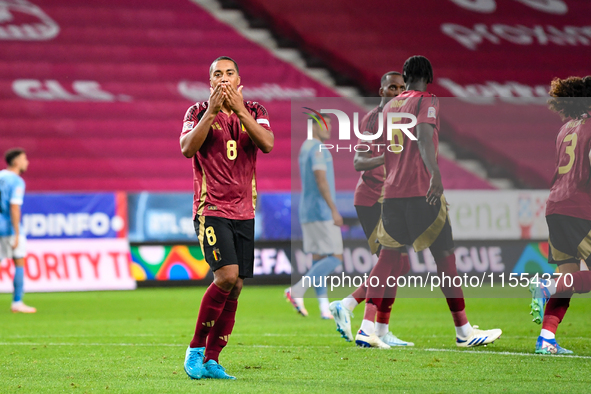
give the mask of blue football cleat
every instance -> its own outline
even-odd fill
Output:
[[[539,336],[536,342],[535,354],[540,354],[553,355],[555,354],[560,355],[573,354],[573,351],[563,348],[557,343],[556,339],[547,339]]]
[[[205,370],[203,364],[204,355],[205,347],[193,348],[188,347],[186,353],[184,364],[185,371],[190,378],[195,379],[200,379],[203,377]]]
[[[545,305],[550,297],[550,292],[546,286],[542,283],[542,279],[536,283],[532,281],[529,286],[529,289],[532,296],[532,301],[530,305],[531,310],[530,313],[533,317],[533,321],[537,324],[541,324],[542,323]]]
[[[351,318],[353,317],[353,313],[343,306],[341,301],[333,301],[329,306],[329,310],[335,321],[337,328],[337,330],[346,341],[350,342],[354,340],[351,329]]]
[[[236,380],[236,377],[230,375],[225,372],[225,369],[214,360],[208,360],[203,366],[205,371],[203,377],[208,378],[217,379],[221,379]]]

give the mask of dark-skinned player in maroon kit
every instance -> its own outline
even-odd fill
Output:
[[[244,101],[238,66],[234,60],[226,56],[215,59],[210,68],[210,96],[208,102],[199,102],[189,108],[185,116],[180,142],[182,152],[185,157],[193,159],[194,197],[193,211],[195,228],[205,259],[213,271],[214,279],[202,298],[194,336],[187,350],[184,365],[186,373],[192,378],[233,379],[218,362],[219,354],[225,346],[233,329],[238,300],[243,284],[243,280],[253,276],[254,251],[254,217],[256,201],[256,173],[255,169],[257,152],[269,153],[273,149],[274,139],[266,109],[257,102]]]
[[[574,352],[560,346],[555,337],[558,326],[562,321],[570,305],[570,299],[574,293],[587,293],[591,291],[591,270],[581,270],[581,260],[585,260],[586,266],[591,267],[591,80],[591,76],[583,77],[555,78],[551,83],[549,106],[551,110],[557,112],[566,123],[561,127],[555,142],[556,152],[556,168],[546,207],[546,219],[549,231],[549,262],[555,263],[561,276],[550,280],[533,277],[530,289],[532,296],[531,313],[534,317],[534,322],[544,324],[535,345],[535,353],[566,355]]]
[[[437,157],[440,125],[439,102],[436,96],[427,91],[427,85],[433,82],[433,69],[428,59],[422,56],[411,56],[403,65],[403,76],[407,90],[391,100],[384,108],[384,131],[388,122],[399,123],[410,123],[410,118],[401,115],[411,114],[415,119],[417,125],[409,129],[414,138],[406,137],[399,128],[392,131],[389,150],[385,154],[384,166],[387,176],[384,182],[384,196],[381,219],[377,233],[382,248],[376,265],[372,271],[371,276],[381,277],[379,266],[387,272],[391,272],[391,267],[404,263],[405,245],[412,246],[417,253],[429,247],[437,266],[437,273],[442,279],[446,274],[449,278],[446,286],[443,278],[441,287],[453,319],[456,333],[456,345],[460,347],[482,346],[493,342],[502,335],[501,329],[483,330],[469,324],[466,314],[462,288],[451,285],[452,279],[458,276],[455,258],[454,245]],[[355,339],[356,343],[361,346],[381,347],[375,334],[376,305],[366,302],[364,318]],[[371,299],[383,298],[384,288],[368,286],[366,298]]]

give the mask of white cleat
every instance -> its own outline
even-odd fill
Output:
[[[326,320],[333,320],[333,317],[331,313],[327,311],[323,311],[322,313],[321,311],[321,319]]]
[[[308,313],[304,305],[304,303],[303,298],[300,298],[292,297],[291,290],[291,286],[290,288],[285,289],[284,294],[288,302],[290,302],[297,312],[301,315],[307,318],[308,314]]]
[[[388,333],[381,337],[380,338],[384,343],[392,347],[395,346],[414,346],[414,343],[410,342],[404,341],[395,336],[392,332],[388,332]]]
[[[14,313],[36,313],[36,308],[28,306],[23,301],[19,301],[17,302],[13,302],[11,306],[11,311]]]
[[[354,340],[351,329],[351,319],[353,316],[352,312],[342,305],[342,301],[333,301],[329,306],[329,310],[337,326],[337,330],[346,341],[350,342]]]
[[[472,334],[466,338],[456,337],[456,345],[459,347],[472,347],[477,346],[486,345],[493,342],[497,339],[502,335],[502,330],[500,329],[482,330],[478,329],[478,326],[473,326]]]
[[[359,330],[355,338],[355,342],[357,346],[366,348],[373,347],[381,349],[390,349],[391,346],[383,342],[377,335],[373,334],[367,335],[363,330]]]

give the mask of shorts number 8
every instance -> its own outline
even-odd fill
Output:
[[[215,245],[217,240],[214,230],[215,229],[211,226],[209,226],[206,230],[205,232],[207,239],[208,244],[211,246]]]

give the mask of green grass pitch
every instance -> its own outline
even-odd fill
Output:
[[[502,338],[485,348],[462,350],[455,347],[452,320],[443,299],[398,299],[393,308],[391,330],[400,337],[415,342],[416,347],[385,350],[357,348],[339,337],[333,322],[320,320],[316,299],[305,300],[311,317],[301,318],[284,299],[282,287],[245,287],[241,296],[234,332],[220,359],[227,371],[238,377],[237,381],[189,380],[183,369],[184,353],[193,331],[199,304],[204,288],[142,289],[128,292],[110,292],[27,294],[26,301],[40,310],[34,315],[10,314],[9,309],[10,295],[0,295],[0,363],[0,393],[48,393],[61,392],[84,393],[112,392],[121,393],[288,393],[311,392],[325,393],[432,392],[452,393],[475,392],[588,392],[591,388],[591,338],[589,334],[590,299],[574,299],[564,321],[557,334],[562,346],[575,351],[576,357],[533,356],[533,349],[540,327],[532,323],[528,311],[529,299],[467,299],[467,311],[470,322],[484,328],[500,327],[504,332]],[[353,327],[358,328],[364,310],[359,306]]]

